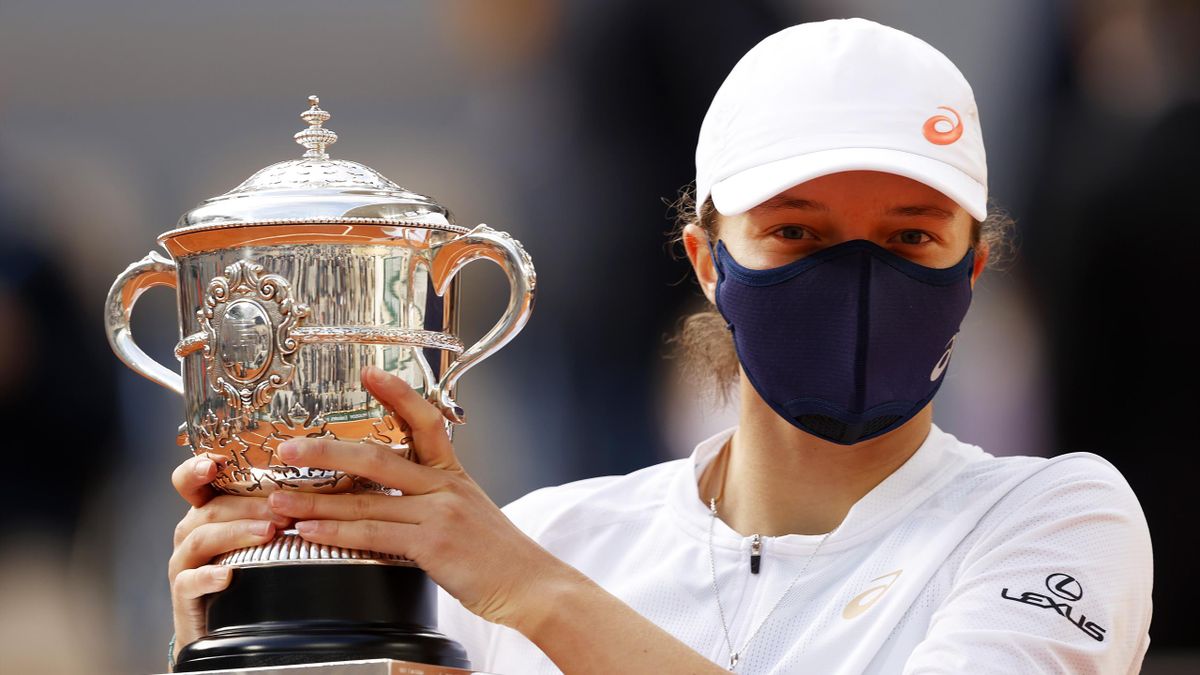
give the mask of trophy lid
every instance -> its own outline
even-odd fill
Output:
[[[353,161],[330,158],[326,148],[337,141],[337,134],[323,126],[331,114],[321,109],[318,96],[308,96],[310,108],[299,115],[309,126],[294,135],[295,141],[306,148],[301,158],[279,162],[261,169],[229,192],[206,200],[180,218],[176,229],[161,236],[159,240],[192,231],[246,225],[308,223],[405,223],[458,231],[464,229],[455,225],[449,210],[432,199],[403,188],[369,167]]]

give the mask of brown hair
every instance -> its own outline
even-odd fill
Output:
[[[731,387],[738,381],[739,363],[726,322],[710,302],[704,310],[680,317],[675,335],[667,337],[666,341],[672,348],[666,357],[678,361],[680,375],[696,389],[703,401],[720,407],[728,404]],[[1015,250],[1011,237],[1015,222],[1006,212],[990,205],[984,221],[973,220],[970,244],[972,248],[988,250],[987,267],[1002,269],[1002,264],[1007,265]],[[674,213],[674,224],[669,240],[674,258],[681,257],[676,246],[682,244],[684,228],[692,223],[700,227],[710,240],[716,240],[719,228],[718,214],[710,196],[696,215],[694,185],[687,185],[680,192],[680,196],[672,206]]]

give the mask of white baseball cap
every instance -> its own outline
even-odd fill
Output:
[[[710,194],[718,211],[726,216],[741,213],[796,185],[819,176],[848,170],[875,170],[901,175],[924,183],[951,198],[977,220],[986,218],[987,176],[985,152],[978,111],[970,85],[955,65],[937,49],[910,34],[859,17],[798,24],[765,38],[742,57],[719,88],[702,124],[696,151],[697,213]]]

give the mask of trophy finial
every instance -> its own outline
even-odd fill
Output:
[[[294,137],[297,143],[308,148],[302,157],[306,159],[319,159],[324,160],[329,158],[325,148],[337,141],[337,134],[331,130],[323,128],[322,124],[330,119],[331,114],[319,107],[319,96],[311,95],[307,98],[311,108],[301,113],[300,117],[309,124],[308,128],[296,133]]]

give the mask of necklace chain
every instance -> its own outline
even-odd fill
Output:
[[[717,583],[713,545],[713,529],[717,515],[717,497],[712,497],[709,502],[710,518],[708,533],[708,549],[713,592],[717,602],[719,615],[729,656],[728,668],[731,672],[735,670],[741,657],[762,628],[766,624],[799,579],[804,575],[814,558],[833,531],[826,533],[820,540],[800,570],[792,579],[772,608],[743,644],[740,650],[734,650],[722,605],[720,592]],[[728,465],[722,467],[722,477],[720,494],[723,498],[726,471]],[[727,451],[729,447],[728,441],[722,450]]]

